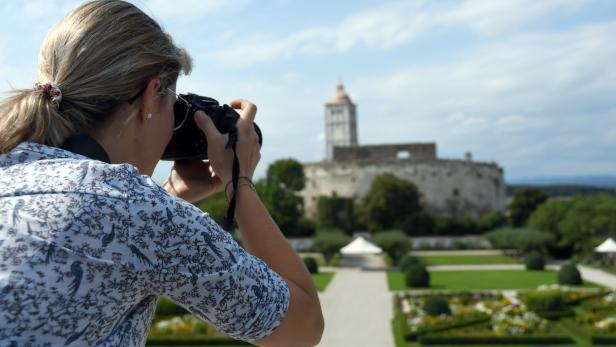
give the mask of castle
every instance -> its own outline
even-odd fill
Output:
[[[304,200],[305,214],[309,217],[315,217],[318,197],[322,195],[353,198],[357,205],[369,189],[373,179],[380,174],[391,173],[396,176],[413,182],[422,194],[421,201],[427,212],[440,216],[478,218],[484,214],[493,211],[504,211],[506,194],[503,169],[494,163],[473,162],[471,153],[467,152],[464,159],[455,160],[437,158],[436,143],[419,143],[362,145],[358,145],[356,107],[345,91],[343,85],[339,84],[336,92],[329,102],[325,104],[326,146],[326,159],[320,162],[303,164],[306,181],[305,187],[301,194]]]

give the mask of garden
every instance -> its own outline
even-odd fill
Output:
[[[394,295],[394,311],[393,328],[397,347],[424,345],[569,345],[616,344],[616,296],[614,292],[601,288],[577,288],[556,285],[541,287],[531,290],[503,293],[496,291],[457,291],[421,293],[411,293],[399,292]]]

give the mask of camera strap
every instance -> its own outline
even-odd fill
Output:
[[[236,146],[238,138],[238,132],[236,127],[227,135],[229,136],[228,141],[225,148],[232,149],[234,158],[233,159],[232,174],[232,178],[233,194],[230,200],[226,218],[224,222],[223,228],[229,232],[235,223],[234,218],[236,207],[236,192],[239,179],[239,162],[236,151]]]

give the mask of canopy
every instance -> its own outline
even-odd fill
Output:
[[[346,246],[341,249],[340,252],[347,255],[354,254],[378,254],[382,253],[382,249],[376,246],[362,237],[360,236],[354,240]]]
[[[595,249],[596,252],[605,253],[611,253],[616,252],[616,242],[611,238],[606,239],[601,245],[597,246]]]

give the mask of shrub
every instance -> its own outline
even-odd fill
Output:
[[[434,316],[438,316],[442,314],[451,315],[451,311],[448,302],[447,298],[440,296],[430,296],[426,301],[424,307],[424,311],[429,315]]]
[[[528,255],[525,260],[526,268],[528,270],[544,270],[545,266],[545,261],[543,255],[539,253],[535,252],[533,252]]]
[[[406,271],[410,266],[418,264],[422,264],[421,260],[417,257],[407,255],[402,257],[399,263],[399,268],[402,272],[406,272]]]
[[[531,311],[540,312],[557,311],[561,311],[566,308],[566,306],[563,294],[560,289],[553,289],[549,290],[536,290],[530,291],[523,295],[523,300],[526,305]]]
[[[425,265],[421,264],[417,264],[410,266],[406,269],[405,274],[405,282],[408,287],[429,287],[430,277]]]
[[[303,258],[304,263],[306,267],[311,274],[317,274],[319,271],[318,265],[316,259],[312,257],[305,257],[307,258]]]
[[[318,252],[322,253],[325,259],[326,263],[329,263],[335,254],[339,252],[340,249],[350,242],[350,238],[345,233],[340,230],[334,229],[328,230],[319,231],[316,235],[313,241],[313,249]]]
[[[518,253],[523,254],[529,253],[534,251],[544,253],[548,246],[554,243],[555,239],[553,235],[549,233],[527,228],[502,228],[486,233],[485,236],[490,242],[494,248],[505,249],[515,249]]]
[[[575,264],[564,264],[561,268],[558,274],[558,278],[559,284],[564,285],[575,285],[582,284],[582,279],[580,273]]]
[[[373,239],[374,243],[378,246],[383,249],[384,252],[388,254],[391,259],[392,259],[393,265],[397,265],[402,256],[406,255],[409,251],[411,247],[411,244],[409,239],[403,232],[399,231],[385,231],[374,234]]]

